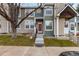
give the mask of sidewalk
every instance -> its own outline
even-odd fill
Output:
[[[33,47],[19,46],[0,46],[0,56],[58,56],[61,52],[66,51],[79,51],[79,47]]]

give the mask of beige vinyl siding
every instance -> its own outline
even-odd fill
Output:
[[[25,25],[25,20],[28,20],[33,19],[34,21],[34,18],[29,18],[25,19],[20,25],[20,28],[17,28],[17,33],[34,33],[34,29],[27,29]]]
[[[54,16],[56,17],[59,12],[63,10],[62,9],[66,6],[65,5],[64,3],[55,3],[54,12]]]
[[[59,35],[64,35],[64,25],[65,19],[64,18],[60,18],[59,21]]]
[[[0,33],[8,33],[8,21],[6,20],[1,16],[0,17],[0,22],[1,28],[0,29]]]

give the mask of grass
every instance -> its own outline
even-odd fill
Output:
[[[3,46],[1,45],[6,46],[33,46],[34,44],[35,39],[34,41],[34,39],[30,39],[29,37],[23,36],[17,36],[17,38],[16,39],[12,39],[11,36],[7,35],[0,35],[0,45]]]
[[[7,35],[0,35],[0,45],[3,46],[33,46],[35,42],[35,41],[34,37],[33,39],[28,38],[30,37],[22,36],[17,36],[17,38],[16,39],[12,39],[11,36]],[[55,39],[51,38],[44,38],[45,47],[46,46],[58,46],[62,47],[65,46],[63,47],[68,46],[78,46],[72,42],[68,40],[58,40],[54,38]]]
[[[44,39],[45,45],[46,46],[54,46],[67,47],[73,47],[78,46],[76,44],[68,40],[60,40],[53,38],[55,39],[51,38],[46,38]]]

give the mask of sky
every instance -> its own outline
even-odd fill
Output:
[[[27,7],[25,6],[30,7],[28,6],[32,7],[36,7],[40,4],[38,3],[22,3],[21,6],[23,7]],[[79,3],[74,3],[73,7],[76,9],[76,8],[78,4]]]
[[[38,7],[39,5],[39,3],[21,3],[21,6],[24,7],[30,7],[28,6],[33,7]]]
[[[79,3],[74,3],[73,7],[76,9],[76,8],[78,4]]]

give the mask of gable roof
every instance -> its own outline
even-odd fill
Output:
[[[71,5],[67,4],[57,15],[57,16],[61,16],[60,15],[65,9],[69,7],[70,8],[72,9],[75,14],[76,12],[77,17],[79,14],[78,13]]]

